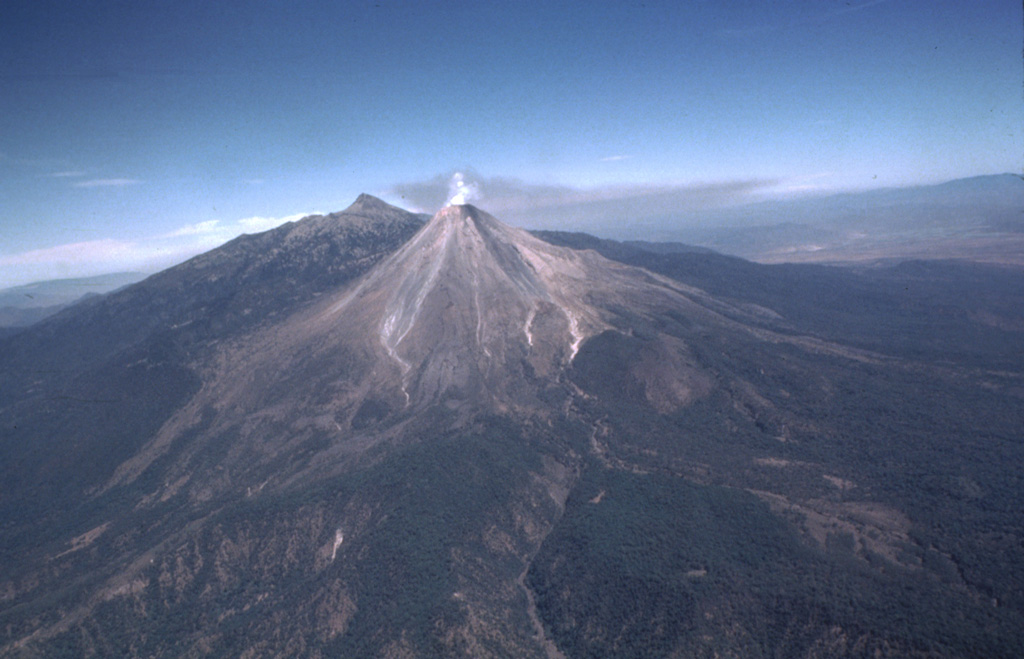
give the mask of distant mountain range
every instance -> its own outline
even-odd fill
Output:
[[[803,192],[759,202],[701,208],[700,190],[694,191],[695,199],[688,201],[681,192],[662,199],[655,194],[636,205],[626,198],[521,210],[515,219],[519,224],[553,230],[569,226],[611,239],[685,243],[761,262],[869,263],[894,259],[958,259],[1024,265],[1024,181],[1019,174],[1002,174],[949,181],[944,184],[826,194]]]
[[[865,262],[898,258],[953,258],[1024,265],[1024,181],[1020,175],[1004,174],[957,180],[938,185],[888,189],[824,196],[771,201],[704,213],[681,222],[666,217],[655,227],[657,235],[764,262]]]
[[[472,206],[451,206],[426,219],[363,194],[349,209],[244,237],[118,291],[87,299],[0,341],[0,656],[374,656],[561,657],[660,656],[1019,656],[1024,644],[1024,480],[1024,277],[1019,268],[935,261],[855,268],[762,265],[704,250],[614,242],[582,234],[526,233]]]
[[[63,279],[38,282],[0,290],[0,328],[27,326],[55,313],[69,305],[91,295],[103,294],[139,281],[146,277],[144,273],[130,272],[121,272],[85,278]]]
[[[866,264],[915,259],[954,259],[1024,266],[1024,179],[1015,173],[958,179],[938,185],[883,189],[823,196],[804,196],[706,211],[689,211],[649,217],[632,217],[627,207],[622,207],[614,222],[594,225],[595,232],[650,252],[714,251],[764,263],[793,263]],[[143,273],[115,273],[96,277],[47,281],[0,290],[0,335],[8,334],[53,314],[87,295],[102,294],[145,278]],[[551,211],[545,211],[543,224],[550,224]],[[538,220],[527,213],[519,221]],[[638,241],[637,235],[652,239]]]

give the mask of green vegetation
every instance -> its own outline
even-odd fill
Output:
[[[546,540],[528,575],[542,616],[557,644],[572,657],[696,655],[725,650],[748,657],[801,656],[814,653],[870,655],[874,653],[1011,656],[1020,648],[1020,632],[1013,628],[1013,616],[975,608],[966,596],[949,591],[922,572],[894,568],[881,573],[853,556],[850,536],[833,535],[824,551],[799,541],[793,529],[753,495],[730,488],[704,486],[664,475],[631,473],[591,467],[569,500],[563,520]]]
[[[1017,290],[1012,276],[994,276],[996,301],[985,300],[980,283],[992,273],[916,263],[872,272],[768,268],[708,254],[651,253],[621,245],[597,245],[728,297],[777,309],[782,319],[763,313],[734,326],[683,310],[643,316],[634,308],[610,309],[612,329],[585,341],[563,378],[537,385],[543,405],[509,403],[505,416],[484,416],[456,396],[413,414],[388,398],[360,400],[332,416],[274,418],[275,405],[327,410],[337,391],[324,386],[295,402],[295,386],[318,367],[254,374],[268,380],[253,442],[248,424],[221,425],[213,403],[134,482],[100,492],[116,465],[133,454],[197,389],[196,356],[288,308],[274,306],[304,276],[314,277],[349,245],[312,247],[314,261],[267,262],[257,244],[243,239],[229,248],[240,277],[231,285],[206,279],[203,262],[153,282],[142,305],[94,326],[83,344],[98,354],[54,370],[58,349],[38,374],[24,369],[32,343],[66,338],[59,320],[7,345],[29,352],[0,359],[0,382],[29,388],[0,390],[4,423],[0,536],[0,645],[65,620],[71,626],[28,647],[25,656],[371,656],[383,654],[520,656],[539,651],[519,578],[524,572],[546,632],[569,657],[690,656],[1021,656],[1024,645],[1024,472],[1024,416],[1020,338],[1012,322],[1020,313],[1001,297]],[[163,303],[196,322],[107,337],[126,316]],[[677,408],[652,402],[651,387],[686,385],[690,376],[697,394]],[[795,340],[802,333],[879,350],[867,359]],[[369,365],[365,355],[341,350],[333,357],[341,379]],[[942,287],[950,276],[963,300],[942,302]],[[353,260],[330,276],[348,278],[367,263]],[[176,286],[206,286],[192,302]],[[672,356],[687,366],[665,376]],[[330,281],[303,288],[307,300]]]
[[[362,470],[297,489],[245,499],[211,514],[194,536],[181,539],[161,553],[139,578],[148,585],[135,596],[119,597],[100,604],[90,618],[45,646],[57,656],[175,656],[188,654],[199,646],[218,656],[235,656],[249,648],[254,637],[280,639],[263,648],[269,654],[322,652],[327,656],[373,656],[398,637],[424,656],[450,653],[439,632],[465,623],[465,615],[452,596],[469,566],[484,564],[511,584],[524,567],[518,557],[531,549],[524,537],[511,536],[511,553],[498,552],[484,540],[488,528],[514,529],[516,507],[556,442],[549,433],[534,433],[505,419],[494,417],[482,420],[472,430],[422,438],[424,442],[387,450],[380,461]],[[324,619],[346,606],[338,603],[345,597],[352,603],[343,632],[327,634]],[[317,554],[346,523],[344,540],[333,562]],[[558,512],[552,501],[534,512],[542,519],[553,520]],[[136,520],[135,524],[159,524],[159,519]],[[278,611],[295,611],[296,615],[282,618]]]

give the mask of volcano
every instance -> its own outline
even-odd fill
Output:
[[[605,259],[596,253],[555,246],[502,223],[473,206],[446,206],[406,243],[356,282],[322,294],[315,302],[288,317],[222,343],[202,369],[202,387],[133,458],[123,462],[105,488],[130,483],[186,435],[203,444],[226,434],[233,435],[231,455],[210,464],[215,470],[245,470],[247,479],[200,478],[205,493],[211,481],[236,490],[253,478],[269,483],[294,470],[291,479],[307,479],[309,470],[338,468],[337,461],[316,459],[272,467],[290,452],[283,450],[322,435],[334,452],[355,442],[362,447],[391,436],[392,431],[379,432],[401,420],[408,421],[440,404],[464,422],[483,412],[549,417],[570,403],[568,374],[585,340],[629,324],[625,310],[652,320],[668,309],[685,314],[689,322],[724,332],[753,332],[722,313],[745,314],[675,281]],[[658,333],[643,343],[638,362],[627,369],[648,402],[667,412],[710,387],[710,378],[696,367],[679,337]],[[169,489],[175,491],[195,481],[193,467],[182,464],[172,468]],[[551,409],[551,396],[566,398],[562,406]]]
[[[1024,565],[1017,519],[1022,489],[1013,463],[1024,456],[1021,370],[1012,347],[1017,340],[1007,306],[999,304],[921,337],[917,354],[888,339],[881,313],[905,304],[887,289],[895,280],[823,268],[773,269],[703,252],[657,253],[574,234],[532,235],[469,205],[452,205],[426,219],[363,194],[349,209],[237,240],[121,291],[80,304],[0,342],[0,520],[0,645],[5,656],[691,656],[1013,655],[1024,644]],[[958,352],[948,347],[969,330],[993,350]],[[866,315],[861,324],[839,321],[852,305]],[[1001,286],[1019,286],[1019,278],[1002,273]],[[918,270],[915,282],[939,280]]]

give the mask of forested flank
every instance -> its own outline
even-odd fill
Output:
[[[840,355],[816,354],[810,363],[805,348],[783,343],[746,340],[668,321],[650,331],[670,332],[686,342],[692,360],[717,378],[714,390],[671,414],[658,414],[637,395],[616,361],[618,352],[636,352],[645,335],[639,331],[628,337],[598,337],[582,346],[570,376],[593,397],[578,403],[590,417],[601,419],[608,459],[615,463],[712,484],[778,493],[793,501],[862,502],[883,505],[908,516],[910,538],[900,546],[901,564],[920,566],[951,588],[966,589],[1001,615],[1018,616],[1024,623],[1024,566],[1020,559],[1024,534],[1019,511],[1024,509],[1024,472],[1012,466],[1024,463],[1024,407],[1010,375],[997,372],[977,372],[885,360],[859,360]],[[847,489],[840,489],[825,476],[845,481]]]
[[[569,500],[563,520],[545,542],[528,575],[542,619],[558,645],[571,657],[638,657],[718,651],[754,657],[813,656],[815,648],[830,647],[836,655],[865,656],[875,653],[902,655],[917,653],[939,656],[1016,656],[1023,638],[1014,616],[977,608],[965,595],[949,589],[924,572],[905,569],[880,572],[854,556],[852,538],[834,535],[823,551],[800,541],[793,529],[753,495],[730,488],[698,485],[670,476],[623,472],[592,466]],[[830,638],[838,628],[842,640]]]
[[[195,534],[155,555],[153,564],[138,575],[139,591],[98,604],[91,616],[43,645],[48,656],[181,656],[193,654],[236,656],[251,648],[252,638],[262,638],[261,653],[336,656],[374,656],[400,637],[421,656],[443,656],[454,649],[441,633],[465,623],[465,611],[452,596],[457,589],[456,574],[465,574],[465,563],[485,563],[512,584],[524,566],[517,556],[529,553],[530,545],[522,538],[510,538],[519,545],[514,554],[498,555],[484,543],[484,530],[493,524],[510,530],[514,498],[533,484],[533,475],[543,468],[541,457],[561,438],[545,437],[493,416],[466,430],[422,438],[422,442],[384,453],[379,462],[353,474],[326,480],[312,486],[245,499],[212,514]],[[357,508],[370,516],[355,530],[348,530],[333,562],[317,555],[342,525],[339,514]],[[342,633],[326,633],[323,615],[332,610],[348,616]],[[552,503],[539,513],[553,519],[558,512]]]

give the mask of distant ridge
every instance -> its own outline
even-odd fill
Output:
[[[681,223],[679,230],[660,232],[666,236],[760,262],[864,263],[886,259],[959,259],[1024,266],[1024,177],[1009,173],[952,180],[938,184],[830,194],[764,202],[701,214],[689,227]]]
[[[121,272],[82,278],[73,278],[35,282],[0,290],[0,328],[10,328],[9,332],[31,325],[57,313],[68,306],[84,299],[110,292],[144,279],[147,275],[136,272]]]
[[[70,278],[41,281],[0,289],[0,307],[12,307],[21,308],[51,306],[70,303],[89,293],[102,294],[144,279],[148,275],[140,272],[118,272],[82,278]]]

